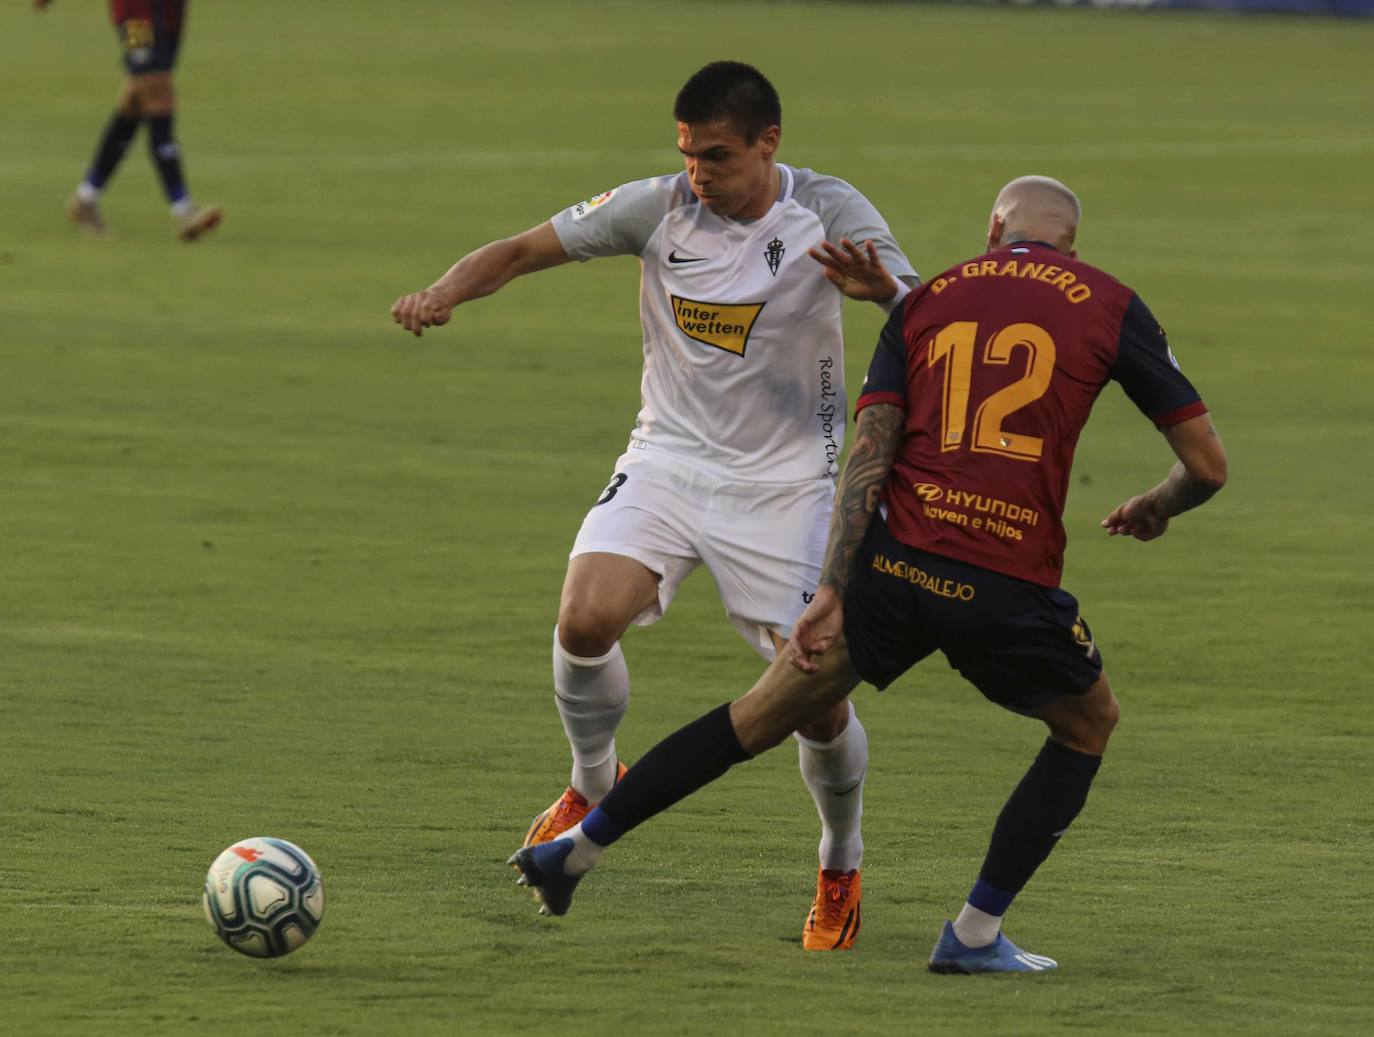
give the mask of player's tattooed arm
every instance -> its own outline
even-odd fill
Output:
[[[1167,477],[1152,489],[1121,504],[1100,523],[1109,535],[1123,535],[1147,542],[1166,533],[1171,518],[1204,504],[1225,485],[1227,478],[1227,459],[1218,434],[1208,414],[1204,414],[1164,430],[1165,436],[1179,460]]]
[[[820,586],[832,589],[840,598],[844,597],[858,551],[868,528],[901,441],[904,413],[900,407],[890,404],[874,404],[860,412],[855,441],[839,483]]]
[[[890,404],[873,404],[860,412],[856,437],[839,483],[820,584],[802,616],[798,618],[788,642],[791,665],[802,672],[814,674],[820,671],[821,659],[844,633],[844,599],[860,545],[864,539],[901,441],[904,414],[900,407]]]

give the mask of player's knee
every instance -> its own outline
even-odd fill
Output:
[[[1120,717],[1119,703],[1109,690],[1104,695],[1086,696],[1073,711],[1056,717],[1050,724],[1052,736],[1058,741],[1077,751],[1094,755],[1103,755]]]
[[[782,744],[790,736],[796,724],[773,710],[758,708],[748,695],[731,704],[731,719],[742,748],[753,757]]]
[[[133,79],[129,78],[125,82],[117,99],[116,108],[119,113],[127,118],[141,118],[143,113],[141,106],[140,96]]]
[[[133,93],[144,116],[159,116],[171,114],[174,107],[174,97],[170,77],[164,73],[149,73],[133,76]]]
[[[823,743],[832,742],[841,735],[849,723],[850,713],[849,700],[845,699],[829,708],[824,712],[797,728],[797,733],[811,741]]]
[[[1109,694],[1101,712],[1100,725],[1105,737],[1109,737],[1119,722],[1120,718],[1120,705],[1114,695]]]
[[[1105,701],[1096,705],[1089,718],[1087,734],[1091,747],[1088,751],[1098,755],[1105,753],[1109,740],[1119,721],[1120,715],[1120,707],[1115,697],[1109,694]]]
[[[602,656],[609,652],[619,638],[620,631],[610,617],[588,603],[573,601],[563,603],[559,613],[558,626],[559,643],[568,654],[584,658],[594,658]]]

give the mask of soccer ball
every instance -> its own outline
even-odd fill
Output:
[[[285,840],[260,836],[236,842],[217,857],[207,873],[202,902],[208,921],[223,941],[237,951],[255,957],[280,957],[302,946],[313,934],[324,915],[325,899],[323,883],[317,867],[304,850]]]

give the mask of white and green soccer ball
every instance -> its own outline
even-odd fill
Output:
[[[203,904],[207,919],[223,941],[237,951],[255,957],[279,957],[297,949],[311,937],[323,918],[325,903],[324,886],[317,866],[303,850],[286,840],[258,836],[236,842],[217,857],[210,868],[205,881]]]

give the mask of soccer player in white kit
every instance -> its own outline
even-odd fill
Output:
[[[758,70],[738,62],[716,62],[696,72],[680,91],[673,109],[686,171],[627,183],[572,206],[522,234],[486,245],[457,262],[435,285],[397,300],[392,317],[412,333],[447,322],[454,306],[495,292],[513,277],[576,260],[631,254],[642,260],[640,303],[644,340],[642,404],[628,447],[576,536],[564,585],[553,643],[554,696],[574,757],[570,785],[532,824],[525,845],[550,840],[580,821],[622,774],[613,736],[629,702],[629,676],[619,640],[630,624],[651,625],[666,611],[683,579],[703,562],[712,571],[731,622],[765,659],[772,659],[816,589],[823,559],[846,417],[841,310],[842,296],[877,302],[889,311],[919,279],[872,203],[845,181],[777,163],[781,113],[777,92]],[[817,893],[802,934],[807,950],[851,948],[861,925],[862,793],[868,740],[848,701],[797,733],[802,773],[823,821]]]

